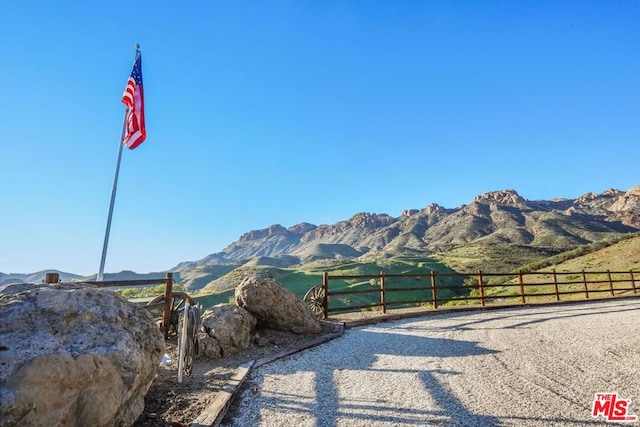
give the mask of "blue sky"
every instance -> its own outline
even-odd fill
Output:
[[[221,250],[244,232],[278,223],[287,227],[302,222],[331,224],[363,211],[398,215],[406,208],[421,208],[433,202],[450,208],[470,203],[477,194],[513,187],[526,199],[571,198],[612,188],[625,190],[640,184],[638,173],[640,122],[640,4],[636,1],[259,1],[117,2],[47,1],[8,2],[0,6],[0,79],[2,87],[0,130],[0,271],[25,273],[51,268],[88,275],[98,271],[124,109],[120,99],[133,62],[135,43],[141,43],[148,138],[138,149],[124,151],[105,271],[159,271]]]

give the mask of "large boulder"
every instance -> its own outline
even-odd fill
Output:
[[[280,284],[271,278],[262,278],[255,276],[247,276],[235,290],[235,299],[237,305],[244,308],[256,317],[259,326],[284,331],[289,331],[299,334],[311,334],[320,332],[321,328],[319,321],[309,308],[305,305],[303,301]]]
[[[233,354],[248,347],[251,339],[251,331],[256,325],[256,319],[247,310],[232,304],[218,304],[206,310],[203,314],[201,320],[201,331],[198,335],[200,354],[209,358],[216,358],[225,357]]]
[[[154,320],[147,311],[112,292],[101,290],[87,284],[29,284],[23,283],[0,287],[0,394],[0,425],[7,426],[42,425],[89,426],[131,426],[144,410],[144,398],[155,376],[164,352],[164,339]]]

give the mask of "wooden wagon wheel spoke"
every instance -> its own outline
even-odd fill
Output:
[[[174,307],[175,310],[179,310],[180,311],[184,310],[185,303],[185,299],[178,299],[174,298],[174,304],[175,304],[177,300],[178,302]]]
[[[320,285],[316,285],[309,289],[303,298],[303,302],[307,303],[313,313],[318,317],[323,317],[324,313],[325,297],[325,293],[324,288]]]
[[[187,294],[183,292],[172,292],[171,297],[170,312],[168,333],[171,335],[177,334],[178,328],[178,323],[181,316],[184,311],[185,305],[185,301],[188,301],[191,305],[195,305],[195,301]],[[164,295],[159,295],[150,301],[147,305],[150,306],[149,310],[160,327],[163,328],[163,307],[160,303],[165,301]]]

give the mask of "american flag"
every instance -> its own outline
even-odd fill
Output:
[[[122,102],[127,108],[124,133],[122,141],[129,149],[134,149],[144,141],[146,137],[146,132],[144,114],[144,102],[142,73],[141,58],[141,54],[138,50],[131,74],[129,78],[122,98]]]

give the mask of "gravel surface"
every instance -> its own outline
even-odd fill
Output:
[[[620,398],[631,399],[629,415],[640,415],[640,336],[636,333],[640,318],[640,299],[631,298],[601,302],[443,314],[350,329],[341,337],[321,346],[255,369],[247,380],[223,424],[227,426],[383,426],[406,425],[513,426],[563,426],[610,425],[602,417],[592,418],[591,413],[595,392],[617,392]]]

